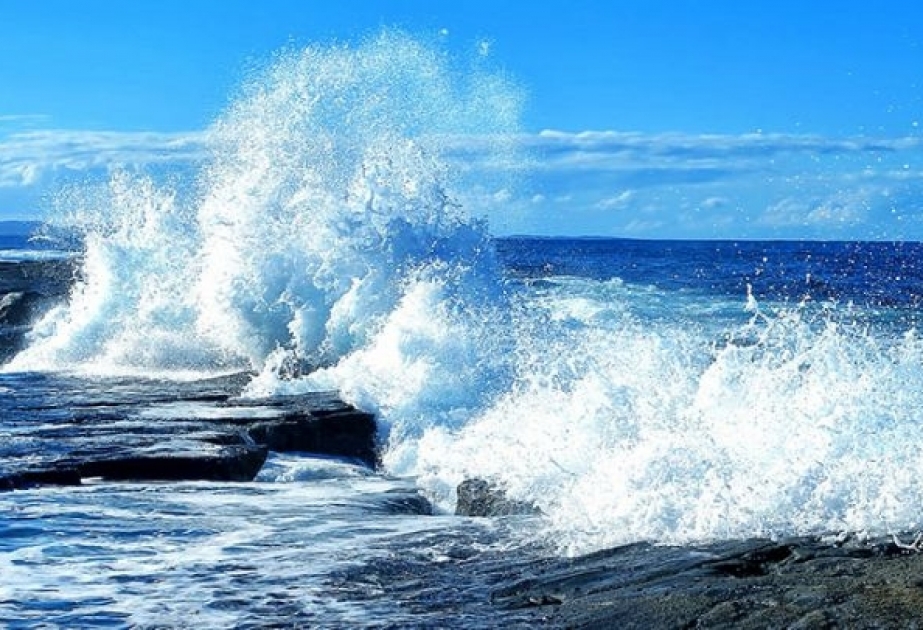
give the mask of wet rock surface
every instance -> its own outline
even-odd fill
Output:
[[[377,460],[374,441],[376,428],[374,416],[348,407],[338,410],[331,411],[323,409],[310,411],[306,414],[302,412],[288,413],[275,420],[257,422],[247,428],[247,434],[255,443],[264,445],[270,450],[278,452],[307,452],[356,459],[374,468]]]
[[[0,491],[47,485],[75,485],[92,476],[115,481],[250,481],[257,475],[269,452],[298,452],[343,458],[372,467],[376,466],[375,418],[345,403],[332,393],[316,393],[254,401],[239,399],[235,395],[250,376],[236,375],[196,383],[164,384],[162,389],[136,380],[103,380],[76,390],[68,399],[49,404],[41,389],[44,381],[53,389],[62,389],[62,377],[47,377],[26,393],[15,389],[7,393],[4,428],[0,440]]]
[[[467,570],[486,572],[482,580],[495,583],[489,594],[496,615],[518,627],[589,628],[923,628],[923,539],[907,533],[902,536],[861,539],[846,537],[796,537],[777,541],[758,539],[719,542],[706,545],[675,547],[637,543],[567,560],[539,550],[532,560],[522,558],[506,565],[481,562]],[[501,488],[482,479],[469,479],[458,486],[457,514],[468,516],[501,516],[535,514],[534,507],[509,501]]]
[[[344,458],[372,467],[377,464],[375,418],[343,402],[334,392],[248,401],[237,396],[252,375],[240,374],[191,383],[163,382],[141,379],[95,379],[90,382],[59,375],[5,374],[0,379],[3,421],[0,431],[0,491],[46,485],[76,485],[91,477],[122,481],[249,481],[256,476],[270,451],[304,453]],[[29,329],[41,315],[66,298],[79,272],[78,258],[0,261],[0,364],[23,348]]]
[[[79,268],[79,260],[75,258],[59,258],[42,260],[18,260],[14,261],[0,260],[0,294],[26,291],[45,296],[64,296],[69,292]]]
[[[923,554],[910,546],[908,540],[887,538],[839,543],[806,537],[774,542],[765,540],[729,541],[701,547],[660,547],[644,544],[630,545],[574,559],[547,559],[524,566],[519,579],[493,591],[492,602],[505,611],[534,610],[533,622],[547,627],[580,628],[913,628],[923,626]]]

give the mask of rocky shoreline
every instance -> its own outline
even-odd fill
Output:
[[[65,297],[68,293],[78,272],[78,266],[73,258],[62,259],[13,261],[0,260],[0,363],[9,359],[21,348],[30,326],[39,316]]]
[[[534,622],[549,627],[574,628],[916,628],[923,625],[923,554],[896,538],[832,541],[822,538],[800,537],[777,541],[760,540],[730,541],[691,547],[660,547],[647,544],[634,544],[573,559],[549,559],[522,568],[522,578],[493,592],[492,602],[503,610],[534,610]]]
[[[0,491],[47,485],[78,485],[90,477],[116,481],[250,481],[256,476],[270,452],[298,452],[345,458],[374,468],[377,464],[376,425],[373,416],[344,403],[334,392],[251,401],[236,397],[251,375],[242,374],[140,393],[133,392],[136,382],[109,380],[83,392],[77,399],[50,405],[47,399],[18,390],[3,394],[13,397],[4,408],[10,414],[0,448]],[[0,262],[0,363],[20,349],[35,318],[66,296],[79,270],[74,258]]]
[[[574,558],[548,557],[503,570],[519,574],[506,584],[495,588],[490,602],[505,613],[529,613],[528,625],[559,628],[818,628],[923,628],[923,534],[907,532],[900,535],[868,537],[842,535],[789,537],[778,541],[758,538],[685,546],[662,546],[640,542]],[[476,478],[459,485],[457,513],[469,516],[500,517],[537,513],[534,506],[509,500],[499,486]]]
[[[456,590],[461,575],[489,585],[489,600],[478,605],[484,627],[625,628],[914,628],[923,626],[923,554],[912,532],[899,537],[797,537],[781,540],[756,539],[677,547],[637,543],[576,558],[560,558],[548,553],[504,555],[489,559],[464,555],[449,562],[457,571],[446,573],[446,565],[429,563],[407,567],[413,578],[403,581],[383,579],[376,583],[400,602],[408,597],[402,587],[426,581]],[[249,401],[236,396],[250,375],[232,375],[210,381],[137,390],[137,381],[110,380],[87,387],[64,404],[50,404],[40,393],[15,389],[2,395],[13,397],[6,406],[12,413],[0,442],[0,490],[14,491],[39,486],[72,486],[97,478],[114,481],[250,481],[256,476],[270,452],[295,452],[343,458],[374,469],[378,465],[375,417],[341,401],[335,392]],[[66,293],[75,273],[70,261],[21,262],[0,271],[0,361],[16,351],[35,316]],[[458,488],[457,515],[465,517],[530,518],[539,513],[535,506],[507,499],[501,488],[485,480],[469,479]],[[414,514],[429,515],[432,509],[423,496],[413,503]]]
[[[676,547],[637,543],[575,558],[513,554],[486,562],[477,556],[457,558],[446,588],[462,573],[480,574],[479,581],[490,585],[489,598],[481,607],[483,626],[571,628],[916,628],[923,619],[923,556],[907,537],[869,539],[800,537],[774,541],[758,539]],[[10,473],[10,458],[5,458],[0,488],[9,490],[42,485],[77,485],[92,477],[121,481],[175,481],[179,480],[246,481],[257,473],[269,451],[294,451],[345,458],[375,467],[375,419],[327,394],[262,401],[259,406],[240,405],[200,390],[199,396],[182,396],[182,401],[213,407],[215,417],[145,422],[146,429],[120,415],[118,405],[106,406],[99,399],[71,421],[31,433],[60,455],[37,467],[33,464]],[[492,518],[516,518],[535,514],[535,507],[505,499],[497,487],[480,480],[469,480],[460,487],[459,513]],[[414,583],[436,578],[445,565],[413,566]],[[379,583],[399,599],[404,581]],[[422,496],[419,516],[431,513]]]
[[[489,558],[466,554],[451,560],[452,570],[444,563],[414,564],[407,580],[382,579],[375,582],[399,602],[415,596],[400,589],[429,581],[453,590],[462,576],[488,586],[488,599],[479,605],[478,627],[634,628],[916,628],[923,619],[923,556],[910,534],[897,538],[800,537],[774,541],[758,539],[676,547],[637,543],[575,558],[561,558],[549,553],[505,553]],[[176,396],[138,401],[122,406],[119,389],[133,384],[108,382],[89,392],[63,416],[60,408],[30,409],[28,399],[17,406],[26,418],[33,413],[40,422],[7,429],[0,459],[0,489],[13,490],[45,485],[78,485],[93,477],[118,481],[247,481],[257,474],[269,451],[292,451],[343,458],[374,468],[377,464],[374,417],[347,405],[330,393],[247,402],[226,393],[244,377],[234,376],[206,383],[180,385]],[[498,486],[478,479],[465,481],[459,489],[458,513],[468,518],[536,518],[536,507],[507,499]],[[433,512],[424,497],[419,497],[412,512],[425,519]],[[176,405],[189,406],[196,413],[184,418]],[[168,411],[171,417],[157,418],[160,409]],[[137,416],[139,406],[153,413]]]
[[[258,474],[269,452],[298,452],[343,458],[375,468],[377,461],[375,417],[350,406],[333,393],[318,393],[261,400],[257,403],[234,398],[227,389],[244,381],[240,374],[193,385],[178,386],[176,396],[121,403],[120,382],[107,382],[96,392],[87,392],[84,401],[71,402],[65,407],[47,408],[26,397],[9,405],[20,420],[5,430],[6,445],[0,446],[0,491],[45,485],[78,485],[90,477],[114,481],[250,481]]]

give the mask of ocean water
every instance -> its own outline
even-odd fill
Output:
[[[243,399],[332,390],[377,416],[383,463],[379,471],[307,456],[274,455],[253,484],[88,484],[79,488],[23,490],[0,495],[0,619],[8,625],[257,627],[271,623],[334,626],[485,625],[517,622],[489,608],[489,591],[523,558],[579,554],[635,541],[677,544],[761,536],[848,532],[877,534],[921,528],[923,450],[914,441],[923,395],[923,343],[917,330],[923,246],[915,243],[757,242],[671,242],[594,239],[494,238],[475,201],[488,184],[452,161],[474,134],[502,180],[515,171],[502,166],[537,157],[518,154],[515,141],[522,94],[507,78],[472,63],[461,67],[438,50],[400,33],[385,33],[360,45],[285,50],[251,78],[209,131],[212,155],[191,174],[164,177],[125,171],[98,185],[61,190],[48,234],[69,233],[68,254],[2,240],[4,260],[73,255],[79,268],[69,295],[33,323],[25,348],[1,367],[0,434],[25,441],[16,456],[28,455],[27,422],[51,424],[78,401],[133,406],[141,419],[158,400],[222,374],[249,372]],[[471,476],[494,480],[513,498],[535,504],[543,514],[488,520],[452,517],[457,483]],[[437,516],[394,507],[418,492],[435,504]]]

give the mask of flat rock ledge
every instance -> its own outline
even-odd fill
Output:
[[[0,491],[51,485],[78,485],[90,477],[114,481],[251,481],[261,469],[269,452],[295,452],[340,458],[373,468],[378,465],[375,418],[342,401],[335,393],[318,393],[261,400],[242,400],[221,392],[224,384],[219,384],[211,391],[182,392],[176,397],[120,403],[118,394],[108,399],[104,393],[88,395],[86,401],[53,408],[30,407],[27,400],[19,410],[25,418],[0,438]]]
[[[915,537],[909,533],[904,536],[845,541],[829,537],[799,537],[776,541],[761,539],[721,542],[703,546],[675,547],[634,544],[571,559],[551,558],[518,566],[519,579],[492,592],[491,602],[501,610],[528,614],[533,623],[555,628],[818,628],[923,628],[923,552],[908,543]]]
[[[680,629],[694,628],[747,629],[778,628],[822,629],[837,628],[923,628],[923,533],[907,532],[895,536],[861,537],[841,535],[792,537],[778,540],[759,539],[733,540],[681,547],[636,543],[573,558],[547,556],[488,566],[487,570],[514,577],[491,591],[490,603],[498,617],[509,621],[509,627]],[[458,485],[457,515],[487,517],[537,513],[535,506],[510,500],[500,486],[483,479],[469,479]]]

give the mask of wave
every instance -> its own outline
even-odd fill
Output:
[[[31,347],[13,362],[11,369],[57,369],[78,367],[89,370],[198,368],[259,370],[285,352],[301,366],[328,365],[367,344],[412,286],[428,274],[458,275],[458,281],[441,283],[458,299],[481,280],[497,286],[485,224],[464,213],[459,202],[468,191],[465,173],[452,171],[444,157],[455,139],[471,133],[494,140],[497,155],[505,150],[504,136],[515,130],[520,93],[502,78],[477,69],[454,74],[444,53],[400,33],[387,32],[358,46],[313,47],[283,52],[241,89],[241,94],[209,131],[211,159],[186,181],[157,181],[148,175],[119,172],[105,186],[71,188],[60,195],[55,224],[81,235],[85,251],[82,279],[68,303],[37,326]]]
[[[475,65],[462,68],[439,49],[402,33],[386,32],[363,43],[283,51],[247,84],[209,132],[211,157],[194,175],[162,178],[120,171],[104,186],[62,191],[55,223],[81,234],[83,270],[68,302],[50,313],[32,330],[30,344],[4,370],[72,370],[93,373],[181,374],[247,370],[257,373],[245,394],[253,397],[333,388],[381,418],[385,468],[392,474],[412,476],[442,507],[451,507],[456,483],[473,475],[498,481],[512,496],[541,507],[551,539],[571,553],[642,539],[669,542],[838,530],[881,531],[916,526],[923,492],[915,474],[923,462],[913,440],[923,389],[923,348],[913,332],[892,341],[828,315],[812,319],[803,308],[764,314],[751,297],[749,314],[727,343],[701,318],[672,310],[682,299],[635,289],[622,282],[553,277],[534,284],[506,280],[495,255],[487,226],[464,201],[484,183],[452,159],[464,138],[475,136],[486,164],[511,160],[522,94],[507,78]],[[642,301],[647,312],[666,302],[662,317],[641,316],[634,308]]]
[[[416,467],[433,493],[451,493],[445,480],[477,475],[499,481],[513,497],[538,505],[547,516],[548,538],[572,554],[645,539],[676,544],[707,540],[845,532],[878,534],[920,528],[923,490],[917,474],[923,458],[912,437],[920,424],[916,411],[923,400],[923,343],[913,330],[897,338],[878,334],[836,309],[830,312],[803,307],[753,313],[746,322],[720,338],[708,322],[676,317],[657,322],[642,317],[624,304],[625,289],[589,281],[590,292],[529,296],[526,319],[542,323],[519,331],[514,386],[477,413],[460,432],[434,428],[419,441]]]

